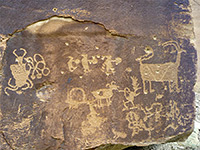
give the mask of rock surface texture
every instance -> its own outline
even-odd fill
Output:
[[[0,1],[1,20],[0,24],[1,44],[0,59],[1,63],[0,80],[0,149],[31,149],[35,150],[56,149],[72,150],[87,149],[97,147],[103,144],[116,144],[141,146],[186,138],[192,131],[195,111],[194,104],[194,94],[193,90],[196,76],[196,51],[190,41],[193,36],[189,1],[168,0],[116,1],[112,0],[106,1],[62,1],[52,3],[45,1],[22,1],[16,3],[12,1]]]

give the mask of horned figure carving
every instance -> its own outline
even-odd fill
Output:
[[[95,98],[96,102],[97,100],[98,107],[110,106],[111,102],[111,100],[110,100],[113,95],[113,90],[117,90],[118,88],[118,87],[114,81],[112,81],[111,84],[108,84],[105,86],[109,88],[105,89],[101,89],[91,92]],[[104,103],[102,103],[103,100],[107,101]]]
[[[35,78],[39,79],[43,77],[41,76],[47,76],[50,72],[49,68],[46,67],[46,64],[43,58],[40,54],[35,54],[33,58],[31,57],[25,57],[27,53],[27,52],[24,48],[20,48],[17,53],[17,49],[14,50],[13,53],[16,57],[15,61],[16,63],[10,65],[10,67],[11,73],[13,78],[10,78],[8,82],[8,86],[4,89],[5,94],[9,96],[8,90],[11,91],[13,91],[20,95],[24,91],[33,87],[33,82],[31,81],[35,79]],[[21,54],[18,53],[20,52]]]
[[[7,86],[4,90],[7,95],[9,95],[9,92],[8,94],[7,90],[16,91],[17,94],[21,94],[23,89],[24,90],[25,90],[29,88],[32,88],[33,84],[31,80],[29,79],[29,75],[31,70],[31,66],[29,64],[23,63],[25,55],[27,54],[26,50],[22,48],[20,48],[20,52],[21,51],[24,53],[20,56],[16,53],[17,49],[14,50],[13,53],[16,57],[16,64],[14,64],[10,65],[10,69],[13,76],[15,80],[15,85],[12,85],[11,82],[12,78],[9,79],[8,84],[8,88]],[[28,69],[26,69],[27,67],[28,65]]]
[[[171,62],[160,64],[151,64],[143,63],[144,60],[147,60],[153,57],[154,55],[153,49],[150,47],[146,47],[145,50],[146,54],[144,56],[140,56],[142,57],[136,59],[136,61],[139,61],[140,65],[140,71],[143,82],[143,91],[146,95],[148,92],[146,89],[145,81],[149,82],[149,85],[150,93],[154,91],[152,88],[151,82],[153,81],[158,82],[166,82],[168,83],[169,91],[172,92],[172,85],[170,84],[174,83],[176,86],[176,91],[178,92],[180,91],[178,83],[178,69],[180,65],[181,57],[182,52],[186,52],[186,51],[181,49],[179,45],[176,41],[169,41],[162,44],[163,48],[165,48],[171,46],[174,48],[177,53],[176,61],[175,62]]]

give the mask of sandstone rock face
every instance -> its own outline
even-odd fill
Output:
[[[122,20],[107,20],[101,17],[101,13],[111,11],[106,6],[106,0],[102,5],[105,10],[99,10],[101,5],[97,3],[97,13],[95,10],[79,9],[75,10],[66,8],[67,13],[77,13],[73,18],[54,17],[34,23],[22,30],[13,34],[2,49],[2,76],[0,102],[1,134],[0,139],[1,147],[15,149],[67,149],[72,150],[92,148],[104,144],[145,145],[164,142],[177,139],[182,135],[187,135],[193,130],[194,108],[193,104],[194,100],[193,88],[195,81],[195,71],[196,52],[189,40],[191,34],[188,2],[171,2],[166,0],[161,2],[154,1],[142,2],[132,2],[121,4],[122,8],[117,8],[117,3],[112,5],[118,10],[130,15],[125,18],[121,13],[112,10],[111,17],[118,15]],[[59,10],[62,8],[53,7],[51,11],[65,17]],[[3,34],[13,29],[12,25],[4,26]],[[159,9],[170,7],[171,15]],[[79,18],[89,18],[93,21],[84,21]],[[140,12],[142,7],[150,9]],[[132,11],[128,4],[137,9]],[[138,17],[134,16],[135,11],[139,13]],[[104,23],[96,23],[96,19]],[[44,13],[40,12],[41,16],[36,17],[43,17]],[[132,15],[135,21],[130,20]],[[157,10],[152,9],[155,5]],[[80,2],[75,5],[79,7]]]

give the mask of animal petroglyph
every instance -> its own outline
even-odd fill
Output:
[[[123,89],[125,90],[118,90],[119,92],[123,92],[124,94],[124,98],[125,96],[126,100],[124,100],[124,105],[125,109],[124,107],[123,111],[126,110],[132,109],[136,107],[134,103],[134,98],[138,96],[140,93],[138,93],[138,90],[142,88],[139,87],[139,85],[137,81],[138,80],[137,78],[133,76],[132,78],[131,76],[132,84],[133,91],[132,91],[127,87]],[[128,105],[130,103],[132,107],[129,108]]]
[[[117,131],[113,128],[112,131],[114,135],[113,139],[114,138],[116,140],[119,138],[123,138],[123,139],[127,137],[127,134],[123,132]]]
[[[111,84],[108,84],[105,86],[109,88],[105,89],[101,89],[91,92],[95,98],[95,102],[96,100],[97,102],[98,107],[110,106],[111,104],[111,98],[113,95],[113,90],[117,90],[118,88],[118,87],[114,81],[112,81]],[[104,103],[102,102],[104,99],[105,101]]]
[[[154,55],[153,49],[150,47],[146,47],[145,50],[146,54],[143,56],[137,59],[136,60],[140,62],[140,71],[143,82],[143,91],[146,95],[148,93],[146,90],[146,85],[145,81],[149,82],[149,86],[150,92],[153,92],[154,90],[153,91],[151,83],[152,81],[159,82],[168,82],[168,84],[170,92],[172,92],[171,87],[172,85],[169,84],[175,83],[176,87],[176,91],[179,92],[178,77],[178,69],[180,65],[181,58],[181,54],[186,51],[181,49],[179,45],[176,41],[169,41],[162,44],[163,48],[172,47],[174,48],[177,53],[176,61],[175,62],[171,62],[160,64],[153,64],[141,63],[145,60],[147,60],[153,57]]]
[[[26,49],[20,48],[17,53],[17,49],[14,50],[13,53],[16,57],[15,62],[17,63],[15,64],[10,65],[11,75],[12,73],[13,78],[10,78],[8,82],[8,86],[4,89],[5,94],[9,96],[8,90],[13,91],[14,91],[18,94],[22,94],[22,91],[24,91],[28,89],[33,87],[32,79],[33,80],[36,78],[41,79],[43,74],[43,76],[47,76],[50,72],[49,68],[46,67],[46,64],[43,58],[40,54],[36,54],[35,53],[34,58],[29,57],[25,57],[27,53]],[[17,54],[19,53],[19,52],[23,54],[21,55]],[[11,83],[15,82],[14,83],[14,84]]]

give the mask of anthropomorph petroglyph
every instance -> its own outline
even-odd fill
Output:
[[[114,68],[112,63],[116,63],[114,64],[117,65],[122,62],[122,59],[119,57],[115,58],[117,59],[112,60],[112,56],[104,56],[106,57],[102,57],[106,59],[102,66],[101,70],[107,74],[105,75],[110,75],[115,73],[115,68]]]
[[[101,125],[108,119],[104,117],[100,117],[98,113],[95,111],[94,106],[95,108],[94,101],[90,100],[88,100],[85,92],[83,88],[77,87],[74,88],[72,88],[67,94],[68,96],[66,102],[67,103],[69,104],[69,109],[77,109],[81,104],[85,104],[89,106],[89,109],[90,111],[86,118],[86,120],[81,123],[81,131],[83,136],[87,136],[93,134],[98,130],[99,130],[101,126]]]
[[[85,74],[86,74],[92,71],[90,68],[90,65],[96,65],[98,63],[98,59],[100,59],[104,61],[100,69],[103,72],[108,76],[115,73],[115,69],[113,65],[113,64],[117,65],[121,63],[122,61],[123,60],[119,57],[115,58],[117,59],[112,59],[112,56],[102,56],[98,55],[96,56],[92,56],[91,59],[88,59],[88,54],[81,54],[82,58],[80,59],[76,59],[71,56],[68,57],[69,59],[68,63],[67,61],[69,71],[72,72],[74,72],[78,67],[82,67]]]
[[[152,88],[152,81],[159,82],[168,82],[168,84],[170,92],[172,92],[171,85],[173,82],[176,86],[176,91],[179,92],[178,77],[178,69],[180,65],[181,60],[181,56],[182,52],[186,52],[186,51],[180,48],[179,44],[175,41],[169,41],[162,44],[163,48],[168,48],[173,47],[177,53],[176,61],[175,62],[171,62],[160,64],[151,64],[143,63],[144,60],[147,60],[153,57],[154,55],[153,49],[150,47],[146,47],[145,50],[146,54],[143,56],[137,59],[136,60],[140,62],[140,71],[143,82],[143,91],[146,95],[148,93],[146,90],[146,85],[145,81],[147,81],[149,82],[149,86],[150,92],[151,92],[155,91]]]
[[[17,53],[17,49],[14,50],[13,53],[16,57],[15,62],[17,63],[10,65],[10,67],[11,73],[13,77],[14,78],[10,78],[8,82],[8,86],[4,89],[5,94],[9,96],[8,90],[13,91],[14,91],[18,94],[22,94],[22,91],[24,91],[28,89],[33,87],[32,79],[33,81],[36,77],[38,79],[42,78],[42,74],[43,76],[47,76],[50,72],[49,68],[46,67],[46,64],[43,57],[39,54],[35,54],[33,58],[31,57],[25,57],[27,53],[26,49],[20,48]],[[20,51],[20,55],[18,54]]]
[[[111,104],[111,98],[113,95],[113,90],[118,90],[119,87],[118,87],[114,81],[110,82],[112,83],[106,85],[106,87],[109,87],[105,89],[101,89],[91,92],[95,98],[95,101],[97,101],[97,106],[99,107],[110,106]],[[105,100],[104,104],[103,101],[103,100]]]
[[[95,107],[91,104],[89,105],[90,109],[90,113],[87,116],[87,120],[82,122],[81,129],[83,136],[87,136],[93,134],[98,130],[100,129],[102,124],[107,120],[107,118],[99,116],[99,115],[95,110],[93,107]]]
[[[67,93],[68,97],[66,103],[70,104],[69,105],[69,108],[72,109],[78,108],[79,105],[83,103],[88,103],[84,89],[80,88],[72,88],[68,94]]]
[[[155,101],[152,105],[144,107],[144,108],[140,105],[139,104],[135,105],[134,103],[134,107],[129,108],[131,109],[126,109],[126,111],[128,111],[126,115],[126,119],[128,122],[128,128],[131,129],[132,129],[132,136],[136,135],[134,134],[139,134],[140,131],[148,131],[148,134],[151,138],[151,134],[152,132],[155,128],[156,127],[154,123],[159,123],[162,115],[163,107],[162,103],[158,102],[163,96],[159,95],[156,95]],[[145,122],[148,122],[148,124],[145,124]],[[158,124],[157,124],[158,126],[160,125]]]
[[[88,55],[86,54],[82,54],[83,59],[82,57],[81,62],[84,69],[84,73],[87,73],[91,71],[89,68],[89,64],[97,64],[98,62],[98,61],[95,57],[94,55],[91,60],[88,59]]]
[[[171,122],[165,129],[164,131],[166,131],[171,128],[172,129],[175,131],[180,125],[185,125],[181,122],[184,120],[186,120],[185,118],[183,119],[180,113],[180,110],[176,101],[172,100],[170,100],[169,103],[168,107],[168,111],[171,111],[167,113],[166,114],[166,120]]]
[[[131,90],[127,87],[124,88],[124,90],[119,90],[117,91],[122,92],[124,93],[124,97],[126,98],[123,103],[124,103],[124,107],[126,108],[122,109],[124,110],[122,111],[132,109],[136,107],[134,103],[134,98],[138,96],[140,93],[137,91],[142,88],[140,88],[137,80],[139,80],[135,77],[134,76],[130,77],[132,81],[132,85],[133,91]],[[132,105],[131,106],[129,109],[128,104]]]
[[[144,121],[144,119],[147,119],[145,118],[141,118],[141,117],[138,112],[139,110],[140,109],[136,108],[133,110],[128,112],[126,116],[126,120],[128,121],[128,128],[132,129],[132,136],[134,136],[134,135],[139,133],[141,131],[145,130],[146,128]]]

